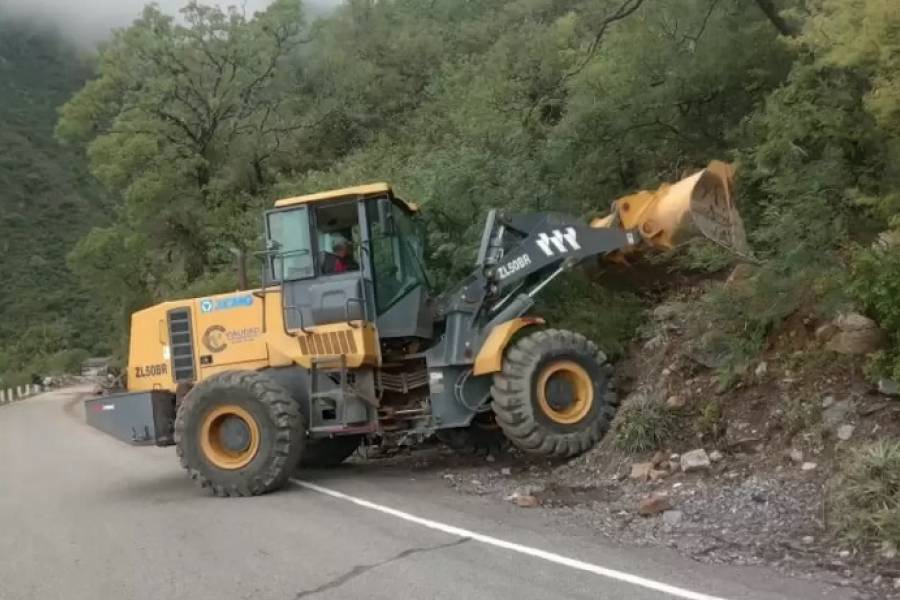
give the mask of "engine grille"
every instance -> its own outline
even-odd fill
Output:
[[[427,369],[423,368],[414,371],[388,372],[382,370],[378,372],[378,383],[382,389],[402,393],[407,393],[413,390],[427,385],[428,381],[428,374]]]
[[[314,333],[306,335],[298,335],[298,341],[302,355],[313,356],[322,356],[348,354],[355,354],[357,351],[357,345],[352,331],[346,330],[341,331],[322,333]]]
[[[169,337],[173,378],[175,382],[191,382],[196,379],[193,340],[191,322],[191,312],[189,308],[179,308],[168,311],[168,319]]]

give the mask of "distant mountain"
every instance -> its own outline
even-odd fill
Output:
[[[31,356],[9,356],[14,348],[16,354],[45,354],[68,348],[95,349],[105,319],[89,310],[88,297],[66,268],[66,256],[76,241],[95,225],[106,221],[103,194],[88,172],[83,149],[63,147],[53,137],[58,108],[81,86],[90,75],[90,67],[58,33],[27,22],[0,18],[0,352],[15,360],[30,360]],[[13,366],[0,364],[0,371]]]

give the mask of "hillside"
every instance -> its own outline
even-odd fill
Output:
[[[93,224],[103,220],[102,196],[88,172],[82,149],[59,146],[53,134],[58,109],[84,82],[89,70],[74,50],[54,32],[19,21],[0,19],[0,201],[0,278],[5,283],[0,289],[0,371],[20,371],[39,366],[27,364],[37,358],[73,348],[94,349],[102,323],[87,310],[87,295],[74,280],[66,265],[66,256],[76,241],[87,233]]]

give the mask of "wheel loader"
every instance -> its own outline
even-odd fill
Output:
[[[742,224],[734,206],[731,166],[715,161],[706,168],[673,185],[615,200],[609,215],[590,224],[560,213],[511,214],[493,209],[487,215],[475,264],[467,278],[437,296],[429,293],[419,206],[396,197],[388,184],[378,183],[279,200],[264,214],[263,284],[257,289],[162,303],[132,314],[127,392],[86,401],[86,415],[90,423],[129,442],[176,446],[180,462],[193,479],[219,496],[249,496],[279,489],[297,468],[337,465],[368,440],[411,440],[436,435],[456,446],[504,438],[529,455],[570,458],[591,449],[607,432],[617,408],[613,371],[604,352],[580,333],[553,328],[531,310],[538,294],[561,273],[586,260],[621,259],[641,249],[670,249],[700,235],[740,251],[745,244]]]

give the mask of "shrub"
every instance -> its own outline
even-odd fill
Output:
[[[831,518],[837,534],[847,542],[856,545],[875,542],[886,542],[900,546],[900,441],[882,440],[854,450],[841,464],[837,478],[832,483],[830,492],[832,503]]]
[[[818,264],[813,256],[800,253],[784,260],[772,261],[761,266],[753,277],[738,283],[711,288],[704,296],[691,328],[690,335],[707,346],[704,350],[719,357],[717,367],[721,392],[736,382],[763,348],[768,338],[786,318],[801,308],[813,307],[822,313],[833,312],[845,299],[834,265],[820,259]]]
[[[851,293],[860,304],[865,312],[875,319],[891,338],[891,347],[885,352],[876,357],[870,364],[869,372],[873,375],[887,375],[900,379],[900,247],[894,247],[887,250],[858,250],[852,263],[849,289]]]
[[[725,422],[721,402],[717,399],[711,399],[704,404],[700,410],[694,424],[696,432],[703,438],[715,440],[723,435],[725,430]]]
[[[41,374],[49,374],[54,375],[66,373],[72,374],[76,374],[81,371],[82,363],[91,356],[88,351],[81,349],[71,349],[61,351],[46,357],[39,363]]]
[[[645,396],[641,397],[624,407],[620,415],[615,434],[615,446],[622,450],[631,453],[658,449],[672,436],[676,429],[676,415],[661,403]]]
[[[807,429],[817,423],[821,415],[819,408],[816,402],[797,397],[792,397],[785,402],[781,416],[781,422],[784,429],[789,435],[793,435]]]

